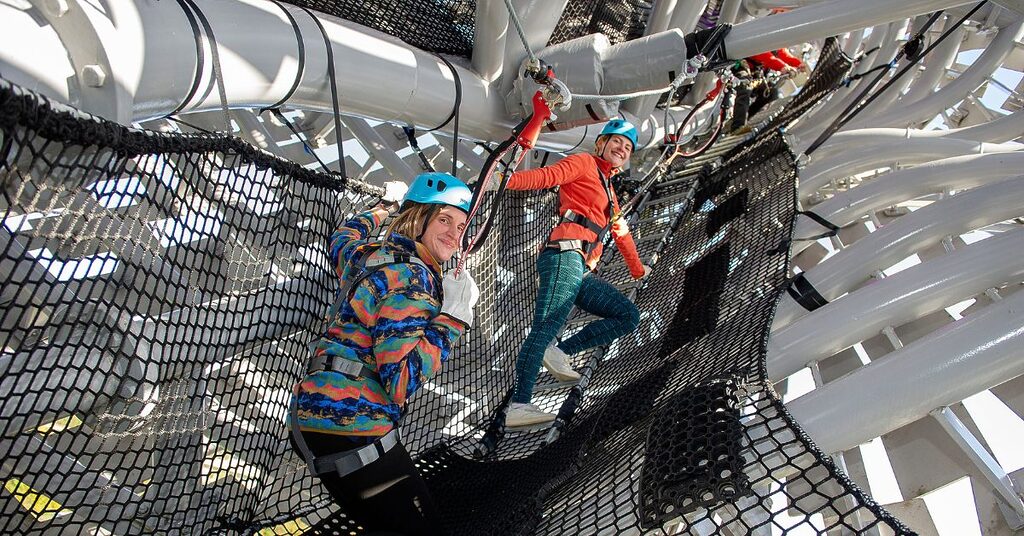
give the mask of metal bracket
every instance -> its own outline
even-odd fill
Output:
[[[30,0],[32,4],[52,28],[64,46],[76,75],[68,80],[71,105],[93,114],[124,124],[130,123],[132,116],[132,98],[125,87],[116,80],[98,28],[77,0]]]
[[[994,458],[948,406],[944,406],[935,410],[930,413],[977,467],[992,487],[999,500],[999,506],[1009,526],[1014,530],[1024,529],[1024,504],[1018,491],[1013,482],[1005,471]]]

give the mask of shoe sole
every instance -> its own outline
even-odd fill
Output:
[[[562,382],[578,382],[581,378],[580,374],[574,372],[573,375],[568,375],[564,373],[558,372],[548,365],[546,359],[543,363],[545,367],[548,371],[550,375]]]

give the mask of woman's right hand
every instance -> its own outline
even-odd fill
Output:
[[[463,269],[456,278],[451,272],[445,275],[442,281],[444,296],[440,312],[458,320],[472,328],[474,317],[473,309],[479,298],[480,293],[477,285],[467,269]]]

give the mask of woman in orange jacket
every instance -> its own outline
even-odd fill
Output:
[[[606,125],[596,141],[594,154],[574,154],[548,167],[514,173],[509,179],[507,188],[514,190],[533,190],[559,187],[559,212],[561,219],[551,232],[537,261],[540,283],[531,331],[522,346],[516,362],[517,379],[514,393],[506,413],[506,425],[510,427],[540,424],[554,420],[555,416],[530,403],[533,389],[542,362],[552,375],[563,381],[576,381],[581,377],[568,363],[569,356],[593,347],[607,344],[636,329],[640,321],[637,307],[611,285],[592,273],[602,254],[604,236],[610,231],[634,278],[643,278],[651,269],[641,263],[635,245],[625,221],[619,218],[619,203],[609,179],[627,163],[637,143],[637,133],[632,124],[622,120],[613,120]],[[550,347],[574,305],[602,319],[590,323],[571,337]]]

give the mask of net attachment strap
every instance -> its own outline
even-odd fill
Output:
[[[814,241],[823,238],[837,236],[840,229],[838,226],[812,211],[795,211],[795,214],[804,215],[808,217],[820,225],[828,229],[827,232],[822,233],[808,237],[800,238],[788,238],[781,241],[780,244],[766,253],[770,254],[785,253],[793,242],[810,241]]]
[[[210,51],[211,55],[214,81],[217,88],[225,123],[225,134],[231,133],[231,122],[228,110],[227,99],[217,43],[211,24],[205,15],[193,0],[176,0],[186,15],[192,28],[197,50],[197,67],[192,86],[185,99],[177,106],[175,110],[166,116],[168,118],[180,112],[192,99],[198,91],[200,80],[203,70],[203,52],[202,39],[199,29],[200,23],[210,43],[211,47]]]
[[[279,0],[269,0],[280,8],[289,21],[295,34],[297,46],[297,60],[296,75],[292,85],[284,97],[275,103],[267,107],[260,110],[261,112],[270,109],[276,109],[285,104],[293,95],[297,89],[304,75],[305,63],[305,49],[301,31],[294,17]]]
[[[804,273],[799,273],[791,279],[790,284],[787,291],[794,300],[808,311],[813,311],[829,303],[806,278]]]

